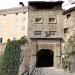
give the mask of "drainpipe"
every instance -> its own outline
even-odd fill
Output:
[[[60,65],[62,64],[62,51],[61,42],[61,38],[60,41],[60,62],[61,60]]]
[[[36,40],[36,64],[37,64],[37,59],[38,47],[37,38]],[[37,66],[37,65],[36,65],[36,66]]]

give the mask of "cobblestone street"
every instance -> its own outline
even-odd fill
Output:
[[[75,75],[75,74],[70,73],[66,72],[65,71],[61,69],[57,69],[53,67],[50,67],[46,68],[37,68],[36,71],[36,75]]]

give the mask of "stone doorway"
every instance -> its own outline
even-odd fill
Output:
[[[54,52],[51,50],[47,49],[43,49],[41,50],[37,53],[36,60],[36,67],[52,67],[54,64]]]

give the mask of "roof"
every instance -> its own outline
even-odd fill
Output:
[[[35,6],[39,9],[45,8],[44,9],[50,8],[54,6],[61,6],[63,2],[64,1],[51,1],[53,2],[47,1],[49,2],[43,1],[29,1],[29,5],[31,6]]]
[[[28,11],[28,7],[26,6],[22,7],[15,7],[13,8],[0,10],[0,14],[6,14],[18,12]]]
[[[63,16],[64,15],[70,12],[75,11],[75,7],[73,7],[67,10],[64,10],[63,12]]]

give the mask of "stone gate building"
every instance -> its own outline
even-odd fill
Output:
[[[63,48],[62,50],[63,40],[63,32],[64,34],[63,22],[62,7],[62,3],[63,3],[62,1],[52,2],[47,2],[39,1],[41,2],[37,1],[38,2],[34,1],[30,1],[32,2],[29,2],[28,11],[28,24],[29,22],[28,27],[28,38],[30,39],[31,47],[31,64],[34,64],[35,62],[37,68],[38,67],[52,67],[52,66],[56,67],[60,67],[62,64],[61,65],[62,61],[61,59],[62,55],[62,52]]]
[[[8,38],[9,35],[11,38],[18,37],[18,36],[21,37],[21,35],[26,35],[26,36],[28,39],[29,40],[27,44],[26,44],[22,47],[24,58],[22,63],[20,67],[19,75],[21,75],[22,72],[24,72],[25,68],[31,65],[37,64],[36,65],[36,67],[55,67],[59,68],[62,67],[63,59],[63,55],[65,50],[64,49],[66,43],[69,37],[74,31],[75,33],[75,7],[70,9],[63,12],[62,5],[63,2],[61,1],[52,2],[36,1],[30,1],[28,5],[28,7],[23,6],[23,7],[7,10],[0,10],[0,17],[1,17],[0,21],[1,21],[0,23],[4,25],[6,29],[8,28],[10,30],[1,33],[2,37],[5,35],[6,35],[5,38]],[[75,70],[75,59],[73,60],[69,60],[72,62],[70,67],[68,68],[71,68],[71,70]],[[0,44],[0,52],[2,53],[4,52],[5,44]],[[11,28],[15,28],[16,32],[12,32]],[[7,33],[11,32],[15,34],[11,35],[13,34],[5,34],[5,32]],[[13,17],[11,21],[9,23],[9,20],[10,19],[12,15],[13,15]],[[7,28],[5,25],[8,25]],[[6,24],[5,22],[6,20]],[[2,43],[4,43],[3,41]]]

